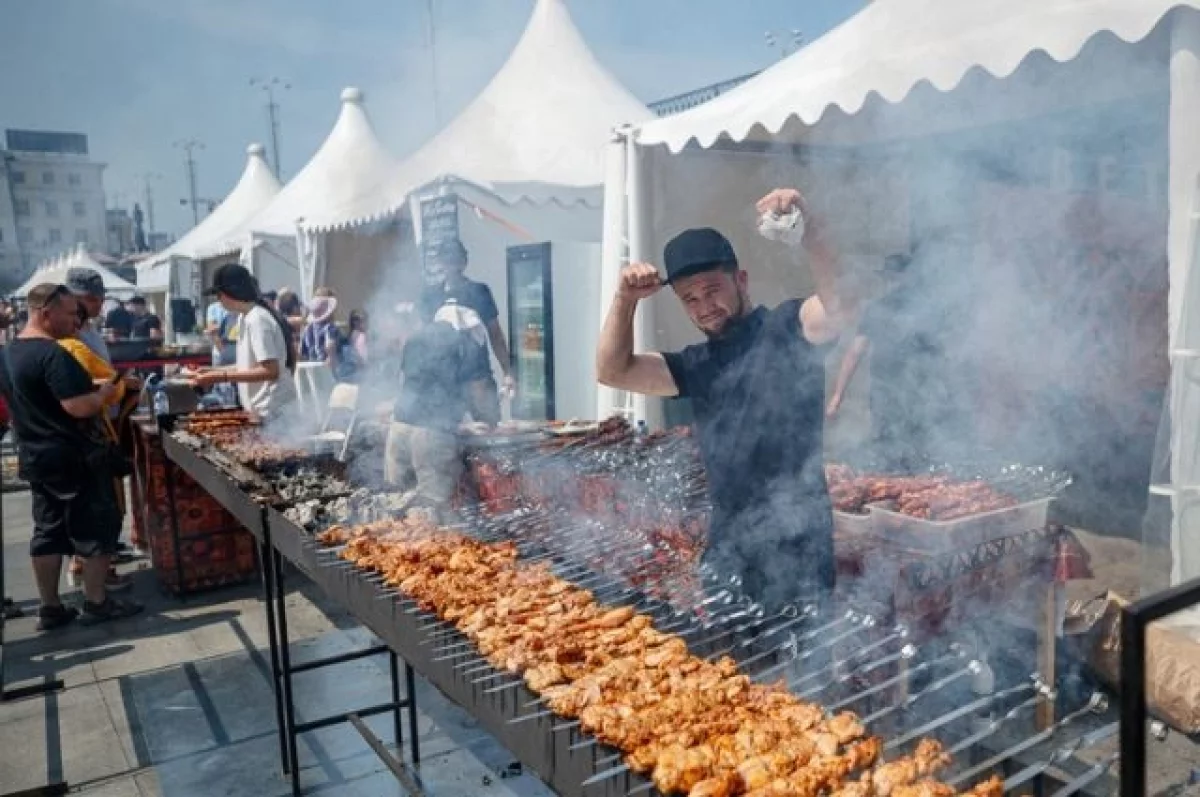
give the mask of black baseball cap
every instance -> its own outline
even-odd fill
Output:
[[[105,285],[100,274],[93,269],[75,267],[67,271],[65,284],[72,294],[79,296],[89,296],[103,298],[106,293]]]
[[[468,253],[465,247],[459,239],[447,239],[430,243],[424,249],[425,263],[448,265],[466,265],[468,261]]]
[[[695,274],[720,268],[736,267],[737,259],[732,245],[726,237],[713,228],[688,229],[669,241],[664,250],[664,263],[667,274],[666,280],[668,284],[685,277]]]
[[[241,301],[252,301],[259,296],[257,281],[246,268],[236,263],[229,263],[218,268],[214,274],[212,286],[204,291],[204,296],[213,296],[222,293]]]

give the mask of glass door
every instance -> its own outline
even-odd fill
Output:
[[[513,376],[517,384],[517,392],[512,409],[514,420],[549,420],[555,418],[554,379],[553,314],[551,276],[551,248],[549,242],[508,248],[508,284],[509,340],[511,349]]]

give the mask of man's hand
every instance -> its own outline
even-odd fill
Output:
[[[142,386],[141,380],[134,376],[127,375],[123,378],[123,382],[126,388],[127,392],[137,392],[141,390]]]
[[[644,263],[631,263],[621,271],[618,292],[618,297],[638,302],[655,294],[663,287],[664,282],[655,266]]]
[[[831,398],[826,407],[825,416],[827,420],[832,420],[836,418],[840,410],[842,399],[840,396],[835,396]]]
[[[195,387],[206,387],[227,381],[227,378],[223,372],[212,370],[207,370],[194,373],[189,375],[188,380],[191,385]]]
[[[784,215],[798,208],[805,217],[809,215],[807,202],[803,196],[796,188],[779,188],[770,192],[756,203],[756,211],[761,214],[770,212],[779,215]]]

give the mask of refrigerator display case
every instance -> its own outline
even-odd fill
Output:
[[[512,405],[512,417],[519,420],[555,420],[553,288],[551,281],[551,246],[548,242],[507,248],[508,312],[512,375],[516,383],[517,394]]]

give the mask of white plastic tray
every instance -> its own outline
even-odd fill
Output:
[[[971,548],[984,543],[1045,527],[1049,506],[1054,499],[1050,497],[1027,502],[1011,507],[948,521],[936,521],[917,518],[895,511],[890,504],[872,504],[869,517],[873,535],[898,545],[918,550],[931,551]]]

